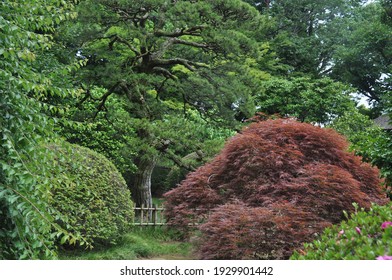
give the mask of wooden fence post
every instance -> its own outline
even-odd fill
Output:
[[[143,212],[144,208],[144,204],[141,205],[140,214],[140,218],[141,216],[140,221],[140,225],[143,225],[144,219],[144,210]]]
[[[152,210],[153,211],[152,216],[152,222],[154,226],[156,225],[157,221],[157,207],[154,203],[153,205]]]

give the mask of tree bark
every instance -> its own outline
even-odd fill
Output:
[[[135,175],[134,184],[135,198],[135,202],[138,207],[142,205],[146,207],[152,207],[151,183],[151,179],[153,171],[157,162],[158,156],[153,156],[149,158],[141,158],[137,166],[138,170]]]

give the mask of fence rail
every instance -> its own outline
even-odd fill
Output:
[[[143,205],[140,207],[135,207],[133,208],[135,213],[134,225],[139,226],[152,226],[165,225],[166,223],[163,214],[164,209],[162,206],[158,206],[154,205],[151,207],[147,207]]]
[[[153,205],[152,207],[148,207],[143,205],[140,207],[133,207],[135,215],[133,225],[138,226],[159,226],[166,225],[166,221],[164,215],[164,207],[162,206]],[[187,225],[191,227],[197,226],[210,215],[210,210],[208,212],[199,216],[194,217],[194,220]],[[196,212],[201,210],[199,209],[195,209]]]

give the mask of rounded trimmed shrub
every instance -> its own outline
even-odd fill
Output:
[[[363,208],[353,213],[349,216],[347,215],[348,220],[341,223],[325,229],[321,236],[311,243],[306,243],[303,248],[298,250],[292,255],[291,259],[310,260],[373,260],[392,259],[392,204],[384,206],[374,205],[367,211]]]
[[[362,207],[369,208],[372,202],[383,204],[388,202],[380,182],[378,170],[365,163],[358,157],[347,151],[348,143],[342,136],[330,129],[326,129],[288,119],[278,119],[259,122],[251,124],[227,142],[221,153],[210,162],[189,175],[178,187],[166,193],[166,213],[169,224],[182,228],[184,232],[189,230],[189,224],[198,223],[201,234],[198,244],[201,259],[286,259],[290,257],[294,249],[299,248],[303,242],[311,241],[327,226],[338,223],[344,219],[343,211],[354,212],[353,201]]]
[[[53,144],[47,147],[53,150],[57,155],[54,163],[56,167],[51,181],[53,186],[51,203],[60,214],[58,216],[59,223],[66,227],[73,235],[82,237],[85,243],[92,245],[97,244],[113,243],[125,232],[129,230],[132,224],[134,215],[133,210],[133,203],[131,199],[131,194],[122,176],[112,163],[104,156],[90,149],[66,142],[64,142],[61,146]],[[63,243],[68,240],[62,240]]]

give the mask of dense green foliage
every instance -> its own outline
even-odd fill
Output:
[[[60,145],[48,145],[48,149],[52,151],[56,156],[55,160],[51,164],[56,167],[53,171],[51,179],[53,186],[51,190],[52,197],[50,203],[59,213],[59,223],[61,223],[72,233],[76,236],[80,236],[82,241],[78,244],[92,246],[96,244],[114,243],[123,234],[129,230],[133,221],[133,204],[130,193],[124,180],[113,164],[103,156],[87,148],[75,145],[68,144],[65,142]],[[60,241],[63,245],[68,238],[63,237]]]
[[[376,166],[380,168],[383,177],[385,177],[387,185],[390,186],[392,185],[392,169],[391,165],[392,153],[392,136],[390,132],[380,132],[377,136],[373,137],[369,137],[366,141],[359,143],[355,146],[357,153],[362,155],[366,161],[370,162]],[[391,199],[392,199],[391,193],[390,195]]]
[[[383,18],[385,12],[382,6],[377,3],[373,3],[363,7],[357,8],[349,20],[338,20],[337,23],[340,27],[345,26],[345,28],[339,28],[342,42],[338,45],[337,50],[334,55],[334,66],[332,72],[332,77],[351,84],[362,94],[368,98],[379,110],[386,109],[383,98],[388,95],[391,89],[392,46],[391,41],[392,34],[391,27]]]
[[[390,187],[392,184],[392,174],[391,161],[392,143],[391,132],[384,131],[381,127],[376,126],[375,123],[366,116],[356,111],[347,111],[344,115],[334,120],[330,127],[332,127],[342,134],[346,136],[351,143],[350,149],[354,151],[357,154],[362,156],[364,160],[369,162],[380,169],[381,175],[385,178],[386,184],[388,186],[388,196],[392,199]]]
[[[360,6],[362,0],[321,0],[317,1],[309,0],[270,0],[270,8],[267,13],[270,14],[275,22],[274,29],[272,33],[272,40],[276,47],[279,56],[283,62],[289,65],[296,71],[316,76],[328,74],[331,69],[331,61],[338,45],[340,38],[339,30],[335,25],[335,21],[344,20],[351,17],[356,7]]]
[[[70,237],[68,233],[55,224],[53,216],[54,209],[48,205],[50,184],[45,178],[50,177],[50,171],[44,163],[50,161],[51,155],[38,144],[43,140],[53,137],[53,122],[41,113],[42,109],[55,111],[56,107],[50,107],[42,102],[47,95],[60,98],[73,94],[69,89],[56,87],[53,83],[53,79],[58,71],[68,72],[72,67],[63,68],[53,67],[42,72],[37,70],[44,53],[53,46],[51,34],[57,24],[64,20],[74,17],[72,2],[58,1],[45,1],[45,6],[41,0],[25,1],[17,1],[7,0],[0,3],[0,80],[0,165],[0,258],[18,259],[55,258],[54,243],[55,236],[61,235]],[[26,162],[33,162],[33,166],[27,166]]]
[[[159,163],[184,173],[196,167],[216,154],[222,146],[225,139],[233,134],[232,129],[211,126],[194,110],[187,110],[187,115],[178,114],[168,115],[163,119],[148,123],[132,117],[127,111],[128,107],[126,100],[122,99],[115,95],[108,97],[105,103],[105,111],[100,112],[95,108],[94,98],[99,98],[105,89],[95,88],[90,91],[91,99],[67,110],[66,117],[79,125],[62,125],[60,132],[69,142],[81,144],[107,156],[125,177],[132,176],[136,171],[135,161],[139,154],[147,150],[153,154],[155,147],[149,147],[149,143],[138,137],[136,131],[138,127],[148,127],[149,131],[156,137],[162,139],[170,139],[171,143],[165,152],[165,158]],[[132,180],[128,183],[132,188]],[[198,152],[198,156],[191,156]],[[175,107],[175,104],[170,104]]]
[[[334,119],[330,126],[341,134],[347,137],[351,144],[351,149],[356,149],[357,145],[360,145],[380,136],[383,135],[382,129],[376,126],[374,122],[367,116],[361,113],[357,110],[347,110],[343,115],[339,117]]]
[[[387,259],[392,259],[392,206],[391,204],[384,206],[374,205],[367,211],[360,209],[356,206],[356,212],[349,215],[346,213],[348,220],[334,226],[327,228],[319,238],[312,243],[305,244],[304,248],[294,253],[291,259],[310,260],[364,260]]]
[[[272,78],[262,83],[259,90],[255,95],[255,102],[259,111],[269,114],[279,114],[282,116],[289,116],[294,117],[303,122],[307,122],[327,124],[338,116],[342,116],[345,112],[354,110],[355,105],[349,94],[349,88],[344,84],[335,82],[329,78],[321,78],[317,79],[305,75],[297,77],[286,77]]]
[[[112,96],[106,101],[104,112],[98,112],[93,99],[99,98],[105,90],[101,88],[94,88],[90,90],[91,100],[86,100],[82,102],[76,98],[76,102],[70,101],[67,103],[70,108],[66,111],[65,117],[73,122],[67,123],[61,126],[59,133],[66,138],[69,142],[78,144],[91,149],[104,155],[112,161],[123,175],[136,170],[136,167],[132,160],[136,155],[138,146],[136,133],[134,129],[135,125],[126,110],[123,100]]]

